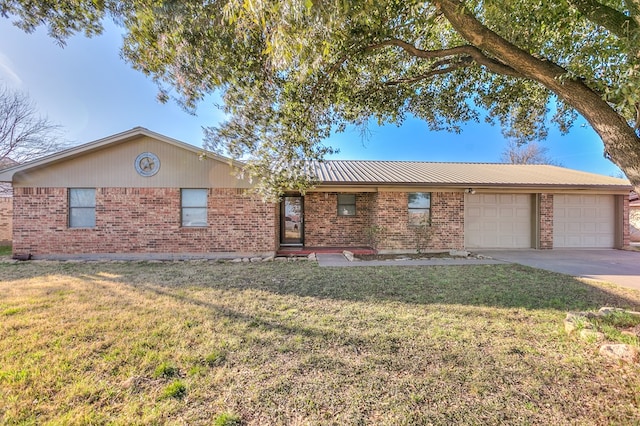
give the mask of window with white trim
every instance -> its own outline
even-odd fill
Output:
[[[183,227],[203,227],[207,226],[207,207],[208,189],[181,189],[181,223]]]
[[[93,228],[96,224],[96,205],[95,188],[70,188],[68,194],[69,215],[68,224],[70,228]]]

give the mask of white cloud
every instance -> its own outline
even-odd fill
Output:
[[[22,81],[16,72],[14,72],[12,68],[12,64],[10,60],[7,56],[0,52],[0,80],[5,80],[5,82],[12,86],[18,87],[22,85]]]

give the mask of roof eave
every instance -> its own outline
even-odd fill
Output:
[[[385,186],[412,187],[440,187],[461,188],[459,189],[474,187],[488,188],[521,189],[527,188],[536,189],[561,189],[584,190],[599,190],[628,191],[634,187],[630,185],[587,184],[545,184],[513,183],[492,183],[470,182],[390,182],[386,181],[370,182],[353,182],[331,181],[322,181],[315,186],[319,188],[326,186],[345,186],[343,187],[356,186],[376,187]]]

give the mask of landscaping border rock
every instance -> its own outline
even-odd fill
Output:
[[[609,315],[615,312],[625,312],[634,315],[640,316],[640,312],[628,311],[624,309],[611,307],[601,307],[597,313],[591,312],[573,312],[567,313],[564,322],[565,331],[568,335],[572,335],[578,329],[579,331],[578,335],[580,339],[587,341],[594,341],[600,343],[605,340],[605,335],[595,330],[595,325],[589,320]],[[599,353],[608,358],[634,364],[640,360],[640,352],[638,347],[632,345],[617,343],[602,343],[599,348]]]
[[[638,361],[638,348],[627,344],[602,344],[599,349],[599,353],[604,356],[616,360],[618,360],[629,363],[634,363]]]

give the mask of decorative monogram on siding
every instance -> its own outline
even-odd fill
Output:
[[[141,176],[145,177],[149,177],[155,175],[159,171],[160,165],[160,161],[157,155],[150,152],[143,152],[136,157],[134,164],[136,170]]]

